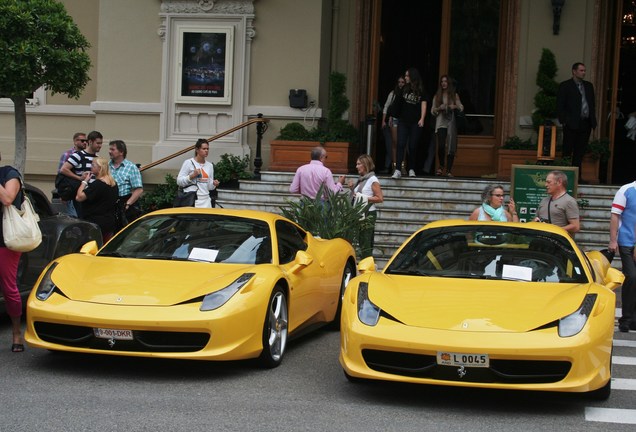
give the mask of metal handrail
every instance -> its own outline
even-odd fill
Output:
[[[258,123],[257,128],[257,132],[258,136],[257,141],[257,147],[256,156],[254,161],[255,167],[258,167],[260,173],[260,165],[257,166],[257,162],[261,164],[260,146],[260,142],[264,131],[262,126],[270,120],[262,117],[262,114],[258,114],[258,118],[253,118],[227,130],[211,137],[206,139],[208,143],[232,133],[253,124]],[[145,165],[139,168],[140,172],[152,168],[176,157],[195,149],[195,144],[158,160]]]

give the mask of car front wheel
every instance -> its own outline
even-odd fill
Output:
[[[263,350],[259,359],[262,366],[268,368],[273,368],[279,366],[282,361],[286,346],[288,333],[288,310],[286,292],[280,287],[275,287],[270,297],[265,318],[263,330]]]
[[[342,277],[336,313],[333,321],[330,326],[334,330],[340,330],[340,324],[342,305],[344,295],[346,287],[349,282],[352,278],[356,276],[356,270],[354,264],[350,261],[348,261],[345,266]]]

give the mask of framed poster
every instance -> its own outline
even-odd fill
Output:
[[[578,167],[570,167],[539,165],[521,165],[513,164],[511,167],[511,194],[515,202],[520,222],[530,222],[534,220],[539,205],[542,199],[547,196],[545,185],[545,181],[547,176],[551,171],[558,170],[566,174],[568,182],[567,191],[572,197],[576,198],[577,194],[578,172]]]
[[[202,27],[180,26],[178,33],[178,57],[176,76],[176,102],[231,105],[233,50],[233,27]]]

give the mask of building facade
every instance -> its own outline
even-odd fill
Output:
[[[60,154],[71,146],[73,132],[100,130],[107,140],[122,139],[129,145],[129,160],[145,165],[191,145],[200,137],[211,137],[262,113],[270,122],[262,143],[263,170],[269,169],[269,142],[277,137],[280,128],[292,120],[314,126],[328,106],[328,81],[331,70],[347,75],[348,119],[363,130],[367,116],[376,116],[398,75],[413,66],[421,70],[429,96],[433,96],[440,75],[450,73],[458,82],[458,91],[467,108],[467,131],[460,137],[454,175],[477,176],[497,173],[498,149],[508,136],[536,137],[530,118],[538,88],[535,79],[542,50],[548,47],[555,55],[558,68],[556,81],[568,79],[573,62],[585,62],[589,79],[596,87],[599,125],[593,137],[609,137],[613,153],[605,180],[620,183],[631,174],[625,165],[635,146],[623,137],[625,118],[635,110],[636,93],[629,79],[636,71],[632,30],[634,5],[628,0],[487,0],[478,2],[463,0],[66,0],[62,2],[91,44],[91,80],[78,101],[38,89],[27,108],[28,121],[27,179],[46,190],[51,189]],[[231,133],[211,143],[210,159],[214,162],[224,153],[256,155],[256,129],[252,127]],[[5,162],[11,162],[14,151],[13,108],[9,100],[0,100],[0,147]],[[174,174],[187,154],[144,172],[144,183],[162,182],[166,173]],[[289,93],[294,89],[306,90],[308,108],[290,108]],[[374,130],[372,153],[378,162],[384,158],[381,134]],[[430,127],[423,141],[430,140]]]

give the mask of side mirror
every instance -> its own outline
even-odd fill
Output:
[[[97,242],[93,240],[83,245],[81,249],[80,248],[80,253],[95,256],[98,250],[98,246]]]
[[[376,271],[376,267],[375,262],[373,257],[367,257],[359,262],[358,267],[358,271],[361,275],[362,274],[370,272],[374,272]]]
[[[304,251],[301,250],[297,252],[294,262],[294,266],[290,270],[290,272],[294,273],[305,267],[309,265],[313,262],[313,257]]]
[[[609,268],[605,276],[604,280],[605,286],[609,289],[614,290],[623,284],[624,276],[622,272],[614,268]]]

